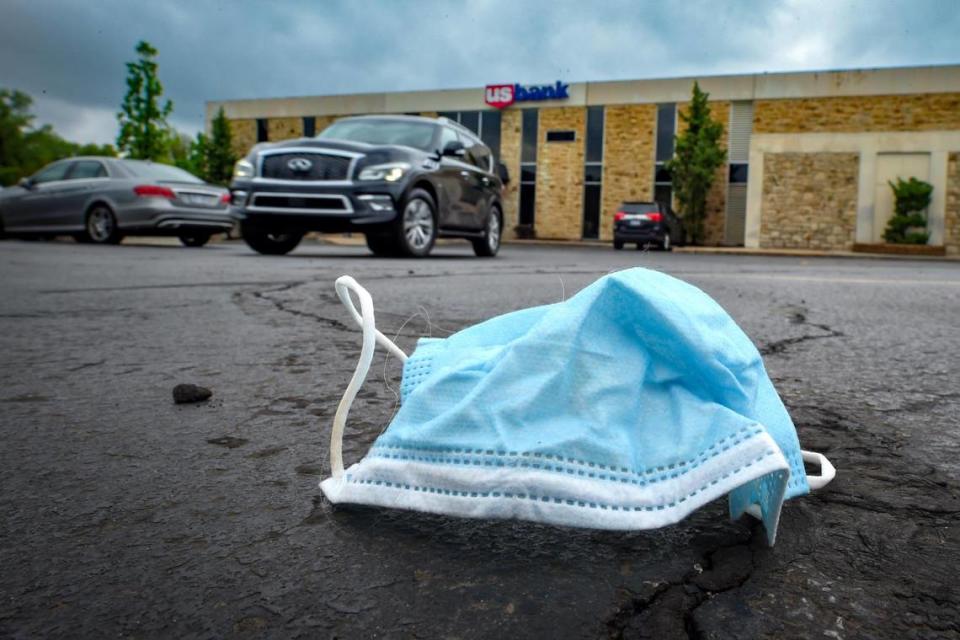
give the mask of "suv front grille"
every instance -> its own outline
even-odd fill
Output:
[[[262,158],[261,177],[286,180],[323,181],[347,180],[352,158],[342,156],[308,152],[290,152],[265,155]]]
[[[349,201],[345,196],[332,194],[328,195],[281,193],[255,193],[251,198],[249,209],[254,210],[270,210],[274,211],[295,210],[306,212],[345,213],[351,213],[353,209]]]

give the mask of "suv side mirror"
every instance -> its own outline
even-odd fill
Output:
[[[34,187],[34,182],[32,178],[28,177],[24,177],[18,181],[18,186],[19,186],[25,189],[30,190]]]
[[[497,162],[496,168],[496,172],[499,178],[504,185],[508,184],[510,181],[510,177],[508,169],[506,165],[502,162]]]
[[[466,153],[463,143],[458,140],[452,140],[447,142],[442,151],[441,155],[443,156],[464,157]]]

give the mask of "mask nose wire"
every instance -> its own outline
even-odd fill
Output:
[[[824,455],[816,452],[801,450],[803,460],[812,464],[818,464],[821,470],[820,475],[815,476],[809,475],[806,476],[807,482],[812,490],[817,490],[823,488],[835,478],[836,472],[835,468]]]
[[[336,280],[335,289],[339,298],[362,330],[362,349],[356,368],[350,381],[342,396],[335,415],[331,432],[330,453],[332,476],[336,478],[342,477],[344,470],[342,455],[342,441],[346,420],[353,402],[368,373],[374,354],[376,342],[404,363],[408,357],[396,344],[375,328],[374,308],[372,298],[368,291],[356,282],[354,278],[345,275]],[[351,291],[355,293],[360,303],[360,312],[358,312],[350,296]]]

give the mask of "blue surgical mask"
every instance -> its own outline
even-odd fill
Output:
[[[566,301],[502,315],[442,339],[423,338],[409,357],[375,328],[372,298],[349,275],[337,279],[336,291],[364,332],[360,361],[335,415],[330,449],[332,476],[319,485],[330,502],[372,505],[475,518],[509,518],[596,529],[639,530],[674,524],[699,507],[726,494],[733,519],[747,513],[762,520],[772,545],[783,501],[830,482],[835,470],[823,456],[801,451],[793,423],[767,375],[758,350],[724,310],[698,288],[662,273],[636,268],[604,276]],[[399,411],[362,460],[345,470],[342,461],[342,439],[349,409],[369,369],[377,342],[404,362]],[[803,458],[820,463],[821,476],[806,477]],[[358,296],[360,312],[353,306],[350,291]]]

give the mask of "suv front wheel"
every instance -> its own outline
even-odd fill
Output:
[[[395,235],[397,246],[401,254],[414,257],[426,257],[433,248],[437,236],[436,209],[435,203],[429,193],[422,189],[413,189],[407,197],[395,226]]]
[[[283,233],[271,232],[244,222],[241,226],[242,236],[247,245],[259,253],[267,255],[285,255],[294,249],[302,240],[304,233],[290,232]]]

